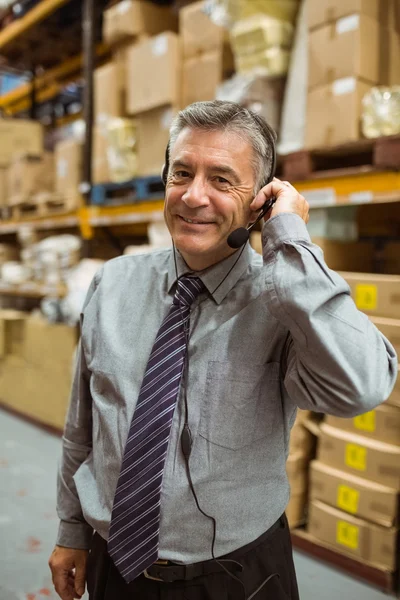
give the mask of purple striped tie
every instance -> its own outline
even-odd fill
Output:
[[[116,566],[127,583],[131,582],[158,559],[161,486],[171,427],[186,353],[185,330],[189,326],[190,308],[193,301],[205,287],[199,278],[191,277],[181,277],[178,281],[178,285],[171,309],[159,329],[147,366],[134,415],[131,423],[114,500],[108,543],[108,550]]]

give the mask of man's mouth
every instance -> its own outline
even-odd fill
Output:
[[[190,224],[201,225],[207,225],[212,223],[212,222],[200,220],[198,219],[190,219],[179,215],[180,218],[185,222]]]

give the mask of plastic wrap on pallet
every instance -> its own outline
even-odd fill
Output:
[[[285,88],[285,77],[272,80],[265,76],[248,73],[249,74],[237,74],[222,83],[217,90],[216,98],[220,100],[235,102],[251,110],[265,119],[277,133],[280,127],[281,111]]]
[[[116,183],[126,181],[136,176],[138,171],[137,148],[137,128],[136,121],[132,119],[115,118],[111,118],[99,127],[99,134],[102,139],[106,158],[109,176],[109,180]],[[94,159],[96,161],[96,149]],[[100,153],[104,152],[101,149]]]
[[[257,14],[242,20],[235,23],[231,29],[230,34],[230,38],[232,49],[235,55],[246,56],[262,52],[271,47],[277,47],[290,48],[292,43],[294,29],[291,23],[277,19],[261,14]]]
[[[66,281],[68,291],[66,297],[59,303],[63,321],[69,324],[74,325],[79,322],[80,316],[87,293],[92,280],[97,271],[103,266],[104,261],[97,259],[83,259],[73,268],[69,272]]]
[[[388,135],[395,135],[400,133],[400,86],[382,87],[374,87],[363,97],[362,126],[362,131],[364,136],[368,138],[375,138]]]
[[[238,20],[247,18],[259,13],[278,19],[289,22],[293,24],[295,21],[299,6],[299,0],[205,0],[205,10],[216,24],[230,29]]]

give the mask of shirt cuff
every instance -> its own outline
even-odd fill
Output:
[[[311,239],[305,222],[299,215],[292,213],[281,213],[269,219],[264,225],[262,232],[262,242],[265,255],[275,250],[281,245],[286,242],[301,240],[311,243]]]
[[[93,528],[86,523],[78,523],[76,524],[60,521],[56,545],[69,548],[86,550],[90,548],[92,536],[93,536]]]

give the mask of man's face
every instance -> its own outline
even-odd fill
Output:
[[[254,173],[251,162],[253,150],[250,144],[234,133],[221,131],[207,131],[185,128],[179,135],[171,151],[169,175],[166,190],[164,216],[171,235],[176,246],[189,266],[195,270],[202,270],[222,260],[234,252],[227,244],[227,239],[230,233],[237,228],[246,226],[256,215],[248,208],[253,199]]]

